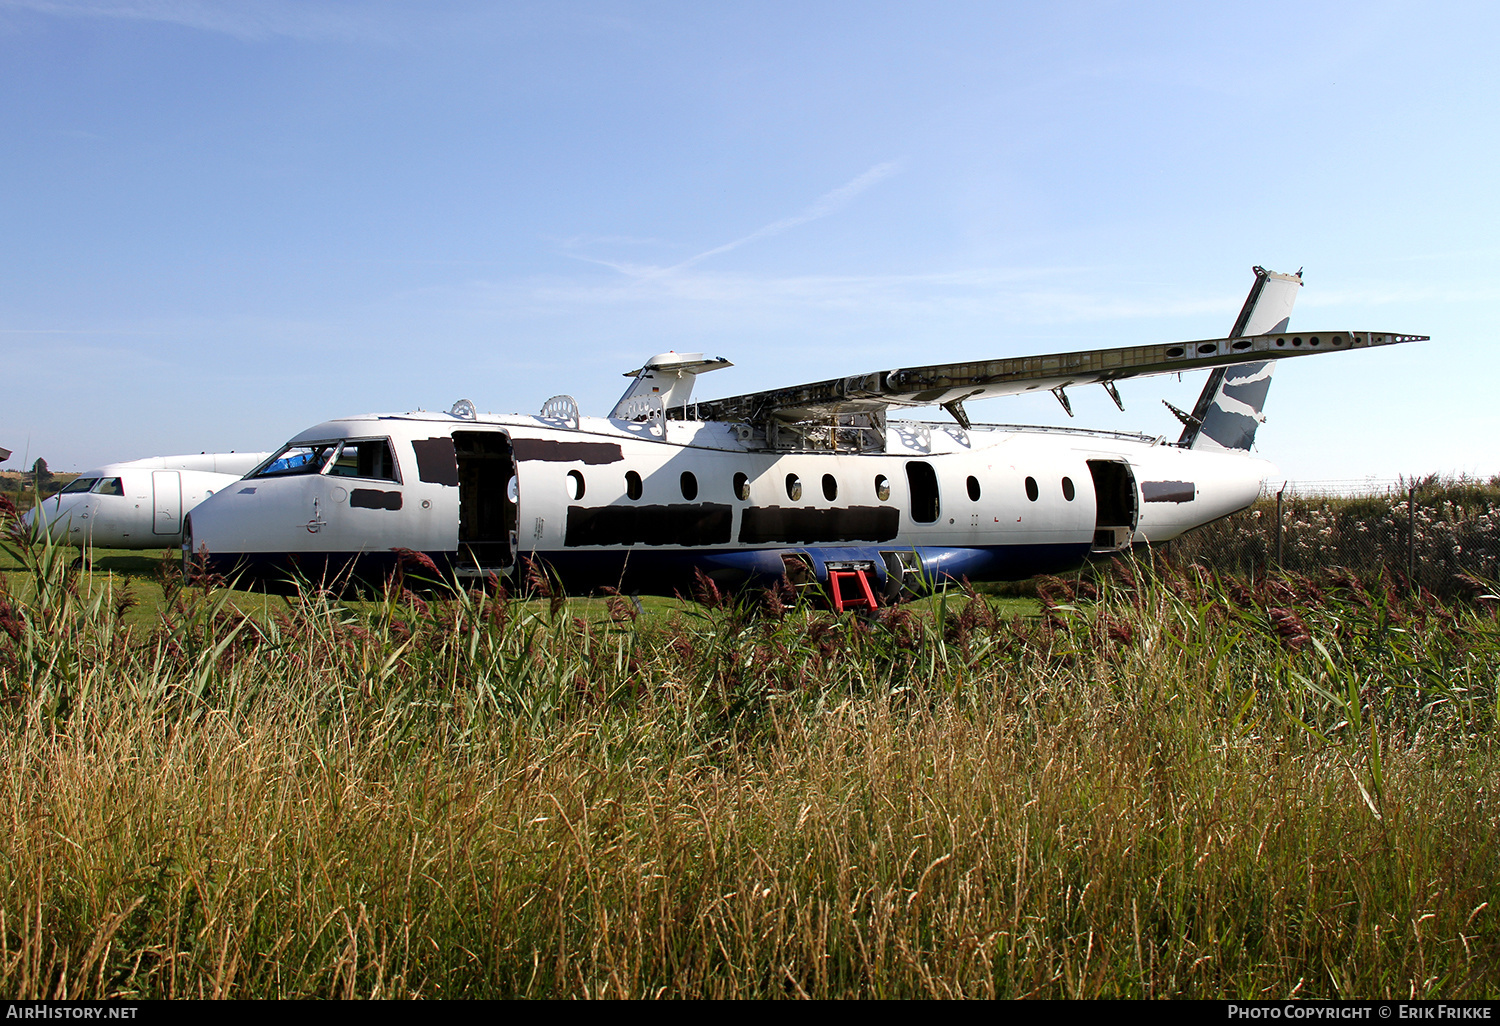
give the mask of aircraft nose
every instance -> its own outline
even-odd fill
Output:
[[[41,511],[44,515],[39,516],[39,510],[35,507],[21,516],[20,520],[21,528],[27,535],[35,537],[40,530],[40,524],[51,522],[49,517],[45,515],[45,511]]]
[[[55,540],[61,541],[67,537],[69,526],[77,514],[86,511],[79,509],[80,505],[77,501],[64,502],[59,498],[53,498],[27,512],[22,519],[26,529],[36,532],[45,528]]]

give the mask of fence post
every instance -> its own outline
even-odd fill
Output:
[[[1286,487],[1286,482],[1284,482],[1282,488],[1277,494],[1276,520],[1275,553],[1276,565],[1280,568],[1282,564],[1282,547],[1283,531],[1282,527],[1283,515],[1283,497]]]
[[[1413,481],[1408,487],[1408,548],[1407,573],[1409,586],[1413,586],[1415,582],[1415,556],[1414,511],[1415,505],[1414,500],[1416,485]]]

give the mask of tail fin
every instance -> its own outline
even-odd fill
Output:
[[[1256,430],[1264,420],[1263,409],[1275,361],[1218,368],[1212,371],[1185,426],[1178,445],[1193,449],[1247,451],[1251,448]],[[1229,336],[1234,338],[1285,332],[1301,281],[1301,269],[1294,275],[1278,274],[1257,266],[1253,268],[1256,279]]]

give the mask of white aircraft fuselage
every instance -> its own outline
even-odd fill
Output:
[[[722,585],[767,584],[789,576],[823,582],[843,570],[891,598],[949,580],[1023,579],[1146,543],[1161,543],[1250,505],[1273,466],[1249,455],[1274,368],[1282,359],[1410,342],[1422,336],[1347,331],[1292,333],[1285,330],[1302,278],[1255,268],[1256,280],[1230,334],[1224,338],[898,369],[837,378],[695,404],[690,400],[695,377],[730,365],[698,354],[663,353],[644,363],[608,418],[581,417],[571,397],[549,399],[539,416],[478,415],[466,399],[445,413],[370,415],[330,421],[306,430],[236,484],[207,497],[189,516],[183,552],[227,574],[335,582],[349,573],[376,580],[419,552],[445,577],[525,576],[539,566],[573,592],[605,587],[648,593],[689,592],[700,573]],[[1111,432],[971,424],[964,402],[1047,389],[1072,413],[1065,389],[1100,383],[1118,404],[1120,380],[1209,367],[1208,382],[1177,441]],[[887,410],[940,406],[954,419],[939,423],[887,419]]]
[[[160,457],[118,463],[83,472],[61,491],[43,501],[22,519],[29,528],[39,529],[43,524],[55,542],[84,547],[140,549],[177,547],[183,542],[183,517],[214,492],[230,485],[270,455],[266,453],[226,453]]]
[[[629,592],[674,594],[692,588],[695,570],[729,586],[775,581],[799,560],[823,581],[830,565],[865,568],[888,595],[926,579],[1017,579],[1074,567],[1090,555],[1119,551],[1139,542],[1159,543],[1251,504],[1272,466],[1248,456],[1183,449],[1145,436],[1071,430],[890,421],[885,453],[759,452],[742,441],[731,424],[670,420],[655,425],[582,417],[575,428],[542,417],[413,413],[332,420],[303,432],[289,442],[323,460],[317,467],[249,476],[193,510],[184,549],[206,555],[217,568],[265,576],[358,574],[373,579],[390,570],[404,549],[426,553],[444,572],[475,576],[510,573],[529,558],[549,568],[569,591],[611,586]],[[390,451],[372,476],[335,472],[339,442]]]

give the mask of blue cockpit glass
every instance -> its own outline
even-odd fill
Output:
[[[279,477],[319,473],[338,446],[338,441],[288,445],[249,476],[253,478]]]

